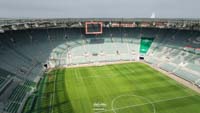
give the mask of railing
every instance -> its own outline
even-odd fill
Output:
[[[26,93],[25,97],[24,97],[22,102],[21,102],[20,106],[17,111],[17,113],[22,113],[22,111],[26,102],[26,101],[31,94],[30,93]]]

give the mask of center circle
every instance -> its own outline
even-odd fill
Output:
[[[152,111],[152,113],[156,113],[156,109],[154,103],[150,100],[147,98],[143,96],[135,95],[122,95],[115,97],[112,101],[111,106],[111,110],[112,108],[113,113],[121,113],[131,111],[129,110],[134,111],[146,110],[149,111],[147,112]],[[146,109],[143,108],[145,107]]]

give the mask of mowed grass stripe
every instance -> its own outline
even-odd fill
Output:
[[[185,94],[185,90],[182,89],[184,88],[177,87],[177,85],[175,84],[173,84],[167,83],[172,80],[166,78],[166,77],[162,75],[163,76],[155,76],[158,73],[152,73],[147,71],[147,75],[143,74],[139,75],[137,75],[137,77],[133,76],[131,76],[131,80],[136,84],[134,85],[139,85],[138,87],[143,89],[139,89],[133,92],[137,93],[135,94],[146,95],[144,94],[149,95],[146,97],[155,97],[157,98],[158,93],[159,95],[159,96],[162,100],[162,98],[166,98],[169,96],[184,96]],[[158,81],[161,83],[156,85],[154,83],[156,82]],[[125,68],[126,66],[128,70],[133,69],[129,67],[128,68],[125,64]],[[138,76],[144,76],[139,78],[142,78],[142,80],[137,78]],[[190,92],[186,91],[187,94],[190,94]],[[148,77],[150,76],[151,78]],[[158,74],[160,74],[159,72]],[[153,74],[154,76],[152,76]],[[139,83],[138,81],[139,79]],[[165,97],[166,95],[167,97]],[[147,93],[149,94],[146,94]],[[157,96],[154,96],[155,95]]]
[[[162,94],[167,94],[167,90],[169,92],[178,92],[173,95],[169,95],[172,96],[176,96],[179,91],[183,95],[189,95],[188,93],[184,94],[184,90],[183,92],[180,87],[176,87],[173,85],[169,85],[169,83],[165,81],[166,80],[169,78],[161,79],[163,78],[154,79],[158,77],[155,74],[155,77],[149,78],[150,80],[155,79],[155,81],[163,80],[163,83],[164,84],[168,83],[165,85],[170,87],[166,87],[144,88],[144,86],[141,88],[140,88],[140,84],[144,84],[145,81],[140,82],[136,82],[139,80],[133,76],[127,75],[122,72],[120,72],[120,68],[123,71],[130,71],[129,67],[128,66],[124,68],[124,66],[122,65],[118,66],[112,65],[111,66],[107,66],[103,67],[103,68],[107,67],[112,69],[110,69],[111,71],[109,72],[113,72],[113,71],[121,74],[121,76],[114,76],[110,78],[106,78],[100,79],[96,78],[96,77],[88,79],[82,79],[86,85],[81,85],[82,87],[85,86],[88,92],[93,92],[90,94],[86,94],[87,96],[90,95],[91,100],[95,100],[95,98],[99,98],[100,99],[103,97],[102,101],[106,100],[107,98],[111,98],[115,96],[115,95],[119,95],[119,93],[123,94],[124,92],[119,88],[125,84],[125,86],[131,86],[130,88],[130,92],[125,92],[128,93],[132,93],[133,89],[138,89],[144,89],[144,91],[143,94],[144,95],[148,95],[152,94],[149,92],[155,92],[155,94],[159,95],[158,92],[159,90],[161,93]],[[103,70],[98,70],[99,67],[93,68],[95,67],[89,68],[91,67],[85,68],[86,67],[77,69],[81,70],[81,77],[84,78],[84,76],[99,76],[103,76],[102,74],[106,73],[101,71]],[[142,75],[140,76],[145,76],[140,72],[142,71],[133,71],[138,73]],[[151,70],[153,69],[148,69],[148,71],[147,71],[151,77],[151,73],[149,73],[149,70],[153,71]],[[141,69],[137,69],[135,66],[135,70],[139,70]],[[136,90],[137,93],[141,91],[137,90]],[[141,67],[139,68],[144,68],[140,66],[142,65],[138,65]],[[93,104],[90,104],[90,108],[92,105]],[[134,86],[134,83],[138,83],[136,84]],[[98,73],[97,74],[97,75],[94,74]],[[124,69],[127,68],[126,70]],[[107,70],[109,69],[104,69]],[[108,85],[111,84],[113,85]],[[143,93],[138,93],[141,94]]]
[[[84,82],[81,78],[83,77],[78,74],[80,74],[77,67],[76,69],[75,69],[71,70],[70,70],[69,74],[67,71],[66,75],[68,76],[65,76],[65,80],[66,88],[68,92],[68,94],[70,98],[72,105],[73,108],[75,113],[86,112],[92,112],[91,109],[86,108],[90,105],[90,103],[89,92],[87,90],[86,84]],[[80,78],[80,80],[77,80],[77,78]],[[76,109],[77,107],[81,109]],[[72,100],[73,97],[73,102]],[[70,90],[70,94],[69,92]],[[76,85],[77,84],[79,85]]]
[[[81,74],[79,75],[82,77],[85,85],[80,87],[86,87],[87,91],[91,93],[85,95],[88,96],[89,94],[89,97],[92,102],[96,100],[100,102],[105,102],[110,109],[111,105],[110,107],[110,101],[117,96],[121,94],[134,94],[143,95],[153,100],[156,99],[166,99],[172,97],[182,96],[186,96],[191,94],[191,90],[186,89],[186,93],[184,87],[179,87],[179,84],[159,73],[150,67],[145,68],[146,65],[136,63],[136,65],[132,64],[127,64],[113,65],[98,67],[88,67],[78,68]],[[163,85],[157,86],[158,84],[155,85],[154,83],[158,82]],[[92,103],[87,107],[92,110]],[[107,76],[111,75],[111,77],[98,77],[101,76],[105,76],[104,73]],[[96,77],[91,77],[91,76],[95,76]],[[125,91],[123,90],[126,89]]]
[[[200,99],[199,94],[187,88],[173,80],[169,78],[160,72],[150,67],[145,64],[139,63],[127,63],[125,64],[119,64],[100,66],[88,67],[84,67],[64,69],[58,69],[56,75],[57,75],[56,84],[56,95],[54,103],[53,102],[54,113],[89,113],[102,112],[100,111],[95,111],[93,104],[96,103],[102,103],[106,104],[105,108],[106,112],[104,113],[153,113],[151,105],[143,99],[134,97],[133,95],[137,95],[147,99],[153,103],[154,103],[156,109],[156,113],[199,113]],[[47,97],[44,101],[40,100],[42,105],[45,112],[48,112],[48,103],[49,101]],[[119,109],[113,112],[111,104],[116,97],[125,95],[125,96],[116,100],[114,104],[114,110],[121,107],[125,109]],[[52,92],[51,85],[46,84],[48,87],[41,91],[43,95],[48,92]],[[129,106],[134,106],[136,107],[127,107]],[[141,104],[141,106],[137,106],[137,105]]]

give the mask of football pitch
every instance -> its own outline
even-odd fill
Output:
[[[145,64],[141,63],[126,63],[124,64],[117,64],[101,66],[85,67],[71,68],[63,69],[59,69],[52,71],[45,76],[38,86],[39,90],[36,95],[36,99],[32,112],[53,113],[200,113],[200,95],[197,93],[169,78],[165,75],[158,71]]]

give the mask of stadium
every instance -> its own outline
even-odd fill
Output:
[[[151,18],[61,18],[59,19],[0,19],[0,112],[3,113],[200,113],[200,44],[200,19],[169,19],[165,18],[161,19]]]

